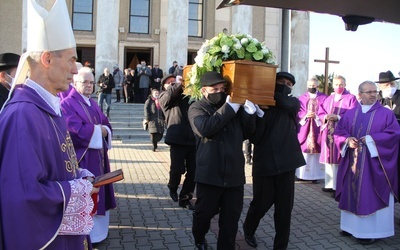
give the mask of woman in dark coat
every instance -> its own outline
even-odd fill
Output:
[[[150,95],[146,101],[144,107],[144,118],[143,122],[144,126],[150,134],[150,138],[153,145],[153,151],[156,151],[157,147],[157,143],[162,139],[164,131],[165,121],[164,115],[161,108],[158,100],[159,92],[157,89],[153,89]]]

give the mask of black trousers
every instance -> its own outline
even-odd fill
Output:
[[[179,145],[173,144],[170,147],[170,158],[171,162],[170,169],[170,177],[168,185],[169,189],[176,192],[181,181],[181,176],[186,173],[184,181],[180,193],[179,198],[182,198],[189,194],[191,194],[194,192],[195,186],[194,178],[196,166],[196,146]]]
[[[196,192],[197,201],[196,199],[195,210],[193,216],[193,221],[192,232],[196,243],[200,243],[204,240],[205,236],[209,230],[211,220],[215,215],[219,213],[219,231],[217,245],[217,249],[226,250],[235,249],[235,241],[238,228],[238,223],[243,206],[244,185],[233,187],[229,187],[227,188],[214,186],[201,183],[197,183]]]
[[[163,135],[163,133],[151,133],[150,135],[150,139],[152,143],[154,148],[158,147],[157,146],[157,143],[162,139]]]
[[[116,90],[118,89],[114,90],[116,91],[116,101],[118,101],[119,103],[120,99],[120,90]]]
[[[274,249],[286,249],[288,244],[290,234],[291,214],[293,208],[294,198],[294,192],[295,170],[293,170],[282,174],[271,176],[253,177],[253,199],[250,204],[245,221],[243,225],[244,233],[248,235],[254,235],[260,221],[273,204],[275,209],[274,216],[275,231],[276,231],[274,242]]]

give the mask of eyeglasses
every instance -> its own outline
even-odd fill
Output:
[[[376,94],[379,92],[377,91],[367,91],[365,92],[360,92],[363,93],[370,95],[372,94]]]
[[[78,81],[85,85],[95,85],[95,82],[94,81],[90,81],[87,80],[83,81]]]

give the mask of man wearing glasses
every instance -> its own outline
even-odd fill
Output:
[[[341,219],[340,226],[342,235],[355,237],[360,244],[372,244],[376,239],[389,237],[394,235],[394,203],[398,196],[397,159],[400,136],[400,127],[393,112],[382,106],[377,100],[378,93],[376,83],[369,81],[364,81],[358,88],[360,103],[343,115],[334,132],[334,140],[337,148],[341,149],[341,156],[337,176],[336,196],[341,212]]]
[[[71,136],[80,167],[88,170],[96,176],[110,172],[110,164],[108,156],[108,150],[111,149],[112,129],[108,119],[101,110],[96,101],[91,98],[95,82],[91,69],[87,67],[82,67],[74,77],[74,86],[68,96],[61,101],[61,108],[66,121],[68,130]],[[104,240],[108,236],[109,218],[109,210],[116,207],[114,192],[112,183],[104,186],[100,187],[97,210],[93,216],[94,224],[93,230],[90,233],[91,243],[98,243]]]

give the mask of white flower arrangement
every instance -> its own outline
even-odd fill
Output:
[[[218,36],[204,42],[199,50],[198,50],[194,65],[192,65],[191,70],[185,78],[185,82],[189,81],[185,86],[185,94],[194,99],[200,99],[202,96],[200,90],[201,89],[200,80],[201,76],[206,72],[211,71],[215,71],[220,72],[223,61],[236,60],[248,60],[267,63],[268,64],[276,64],[275,58],[272,52],[266,47],[264,42],[260,43],[257,39],[249,35],[239,34],[229,36],[221,32]]]

